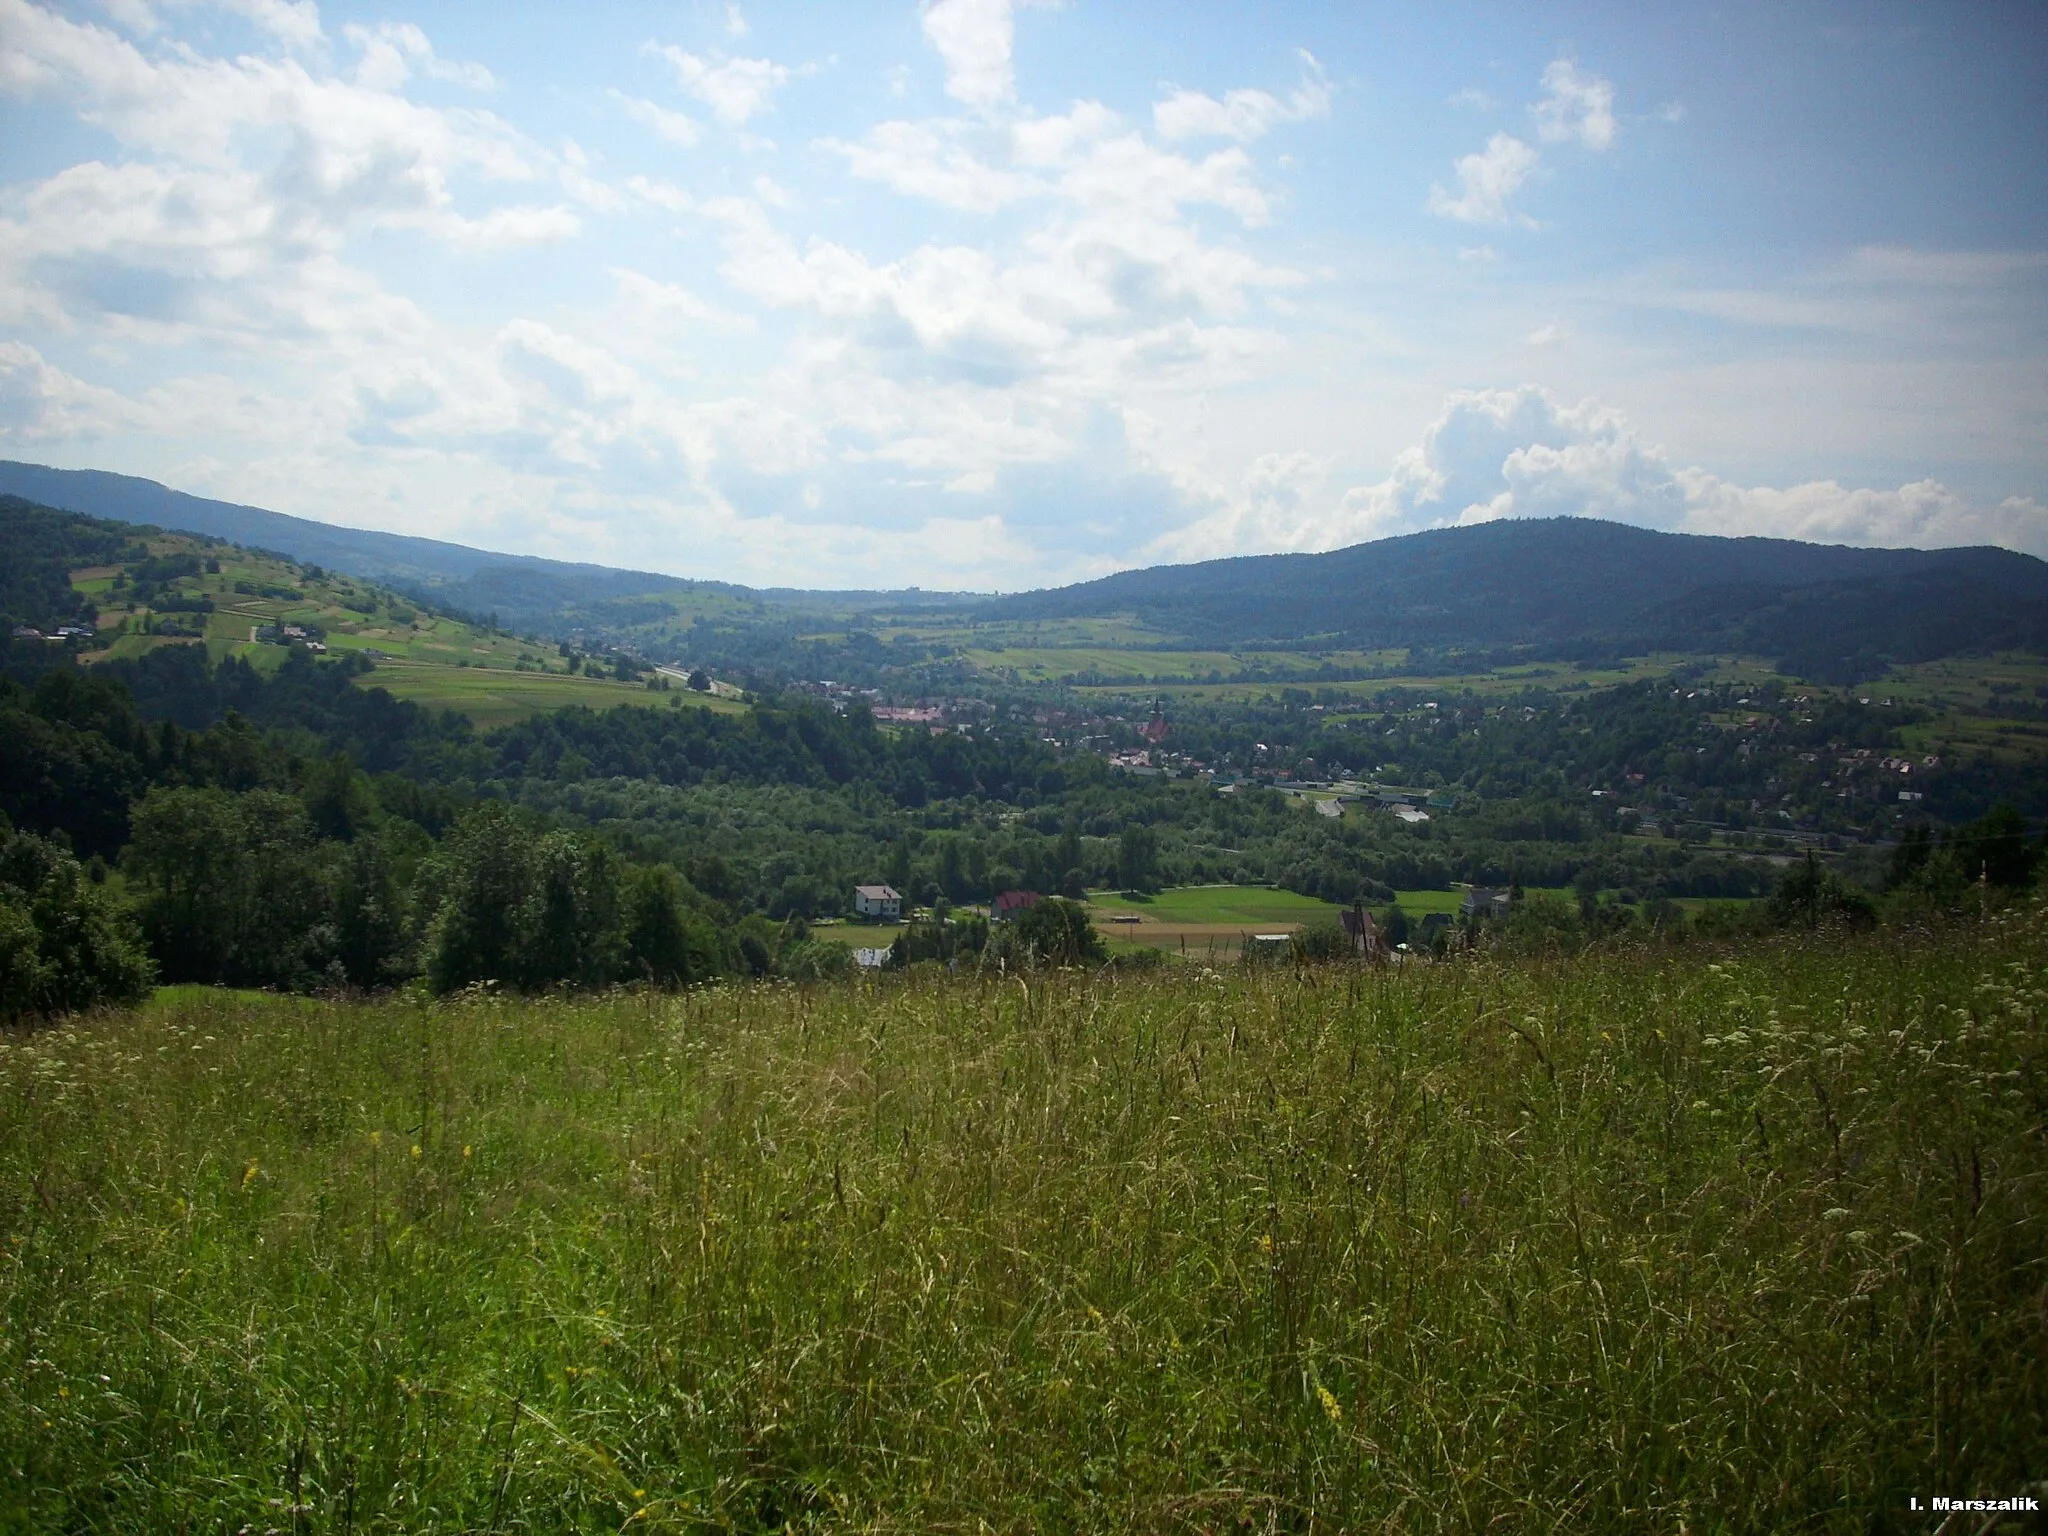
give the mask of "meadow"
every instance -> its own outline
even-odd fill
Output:
[[[1261,1530],[1924,1531],[1909,1496],[2020,1493],[2048,1462],[2042,1019],[2048,1000],[2048,915],[2037,908],[1934,935],[1869,934],[1724,952],[1625,950],[1546,962],[989,977],[924,976],[576,998],[330,1003],[180,989],[142,1009],[4,1037],[0,1086],[0,1531]]]
[[[602,678],[482,667],[466,668],[443,665],[379,662],[374,670],[358,679],[360,686],[385,689],[396,698],[465,715],[482,730],[517,722],[537,713],[574,706],[603,710],[614,706],[708,708],[721,713],[745,713],[745,704],[676,686],[667,692],[653,691],[638,683],[624,683]]]

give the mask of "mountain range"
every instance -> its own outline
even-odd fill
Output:
[[[1134,570],[1071,586],[998,597],[916,591],[817,593],[771,590],[499,553],[413,536],[344,528],[178,492],[138,477],[0,461],[0,492],[88,515],[207,534],[319,564],[530,633],[622,629],[685,595],[722,597],[727,621],[789,631],[823,609],[850,615],[919,610],[987,624],[1124,616],[1159,637],[1160,648],[1346,650],[1405,648],[1575,658],[1660,651],[1737,652],[1770,656],[1790,672],[1823,681],[1853,681],[1891,665],[2000,650],[2048,651],[2048,562],[1991,546],[1934,550],[1849,548],[1778,539],[1673,534],[1581,518],[1507,520],[1384,539],[1321,554],[1260,555]]]

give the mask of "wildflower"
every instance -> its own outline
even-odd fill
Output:
[[[466,1160],[472,1156],[472,1147],[466,1143],[462,1149],[461,1156]]]
[[[1323,1410],[1332,1425],[1341,1424],[1342,1410],[1336,1397],[1325,1385],[1317,1384],[1316,1392]]]
[[[242,1182],[242,1188],[245,1192],[250,1188],[258,1174],[259,1166],[257,1160],[251,1159],[247,1165]]]
[[[410,1155],[413,1160],[418,1161],[422,1156],[422,1148],[419,1143],[414,1143],[410,1149]]]

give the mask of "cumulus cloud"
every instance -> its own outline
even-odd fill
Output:
[[[1010,104],[1016,95],[1012,58],[1014,23],[1011,0],[927,0],[922,17],[923,32],[939,53],[945,66],[947,95],[976,111],[991,112]]]
[[[1547,66],[1543,78],[1545,94],[1533,109],[1540,139],[1546,143],[1576,142],[1588,150],[1603,152],[1612,146],[1617,126],[1613,111],[1614,89],[1610,81],[1581,71],[1573,60],[1559,58]]]
[[[1427,203],[1436,215],[1470,223],[1534,222],[1513,212],[1508,203],[1538,168],[1542,153],[1527,141],[1505,132],[1495,132],[1483,149],[1456,161],[1457,189],[1433,186]],[[1605,152],[1615,140],[1614,89],[1610,81],[1581,70],[1573,60],[1559,57],[1546,67],[1543,77],[1544,94],[1531,108],[1539,142],[1553,145],[1575,143],[1592,152]]]
[[[608,93],[629,118],[647,128],[674,147],[691,149],[699,142],[699,133],[696,123],[688,115],[645,99],[631,96],[614,89]]]
[[[1662,448],[1644,443],[1623,414],[1590,400],[1568,405],[1538,386],[1454,393],[1418,443],[1398,455],[1386,479],[1344,490],[1333,510],[1303,495],[1280,496],[1254,477],[1219,511],[1189,531],[1188,550],[1329,548],[1396,534],[1510,517],[1587,516],[1664,530],[1727,535],[1761,535],[1860,545],[1940,547],[1988,542],[2048,556],[2048,506],[2022,497],[1983,507],[1931,479],[1889,489],[1848,488],[1830,479],[1780,488],[1739,486],[1696,466],[1675,466]]]
[[[889,187],[904,195],[975,213],[991,213],[1043,189],[1037,178],[991,165],[963,141],[957,125],[912,121],[889,121],[878,124],[856,143],[827,138],[819,146],[844,158],[853,176]]]
[[[20,342],[0,341],[0,443],[69,442],[94,439],[147,425],[147,410],[112,390],[91,384],[47,362],[36,348]]]
[[[1454,194],[1439,185],[1431,188],[1429,210],[1442,216],[1472,223],[1501,223],[1510,217],[1508,202],[1528,178],[1538,163],[1539,153],[1527,143],[1502,131],[1493,135],[1484,150],[1462,157],[1456,164],[1458,187]]]
[[[344,30],[344,35],[362,54],[355,73],[356,81],[372,89],[387,92],[401,88],[415,71],[430,79],[481,90],[492,88],[497,83],[489,70],[481,64],[441,60],[425,33],[415,24],[386,22],[373,29],[350,23]]]
[[[723,122],[738,127],[771,107],[774,93],[789,81],[789,68],[770,60],[739,57],[707,59],[676,46],[648,43],[642,51],[667,63],[683,90],[709,108]]]
[[[1181,89],[1153,106],[1154,129],[1168,141],[1200,136],[1229,137],[1245,143],[1257,139],[1279,124],[1329,116],[1331,93],[1324,70],[1314,56],[1303,50],[1304,76],[1297,87],[1285,101],[1265,91],[1251,88],[1230,89],[1220,100],[1195,90]]]

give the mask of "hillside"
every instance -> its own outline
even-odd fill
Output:
[[[133,660],[171,646],[203,646],[212,662],[239,656],[264,673],[276,671],[294,648],[332,656],[352,655],[370,663],[362,675],[399,698],[456,711],[487,727],[570,704],[667,703],[661,677],[649,691],[646,666],[629,657],[562,650],[431,609],[385,586],[219,539],[94,518],[0,495],[0,621],[54,633],[59,627],[83,631],[69,643],[84,663]],[[48,646],[9,638],[10,646]]]

